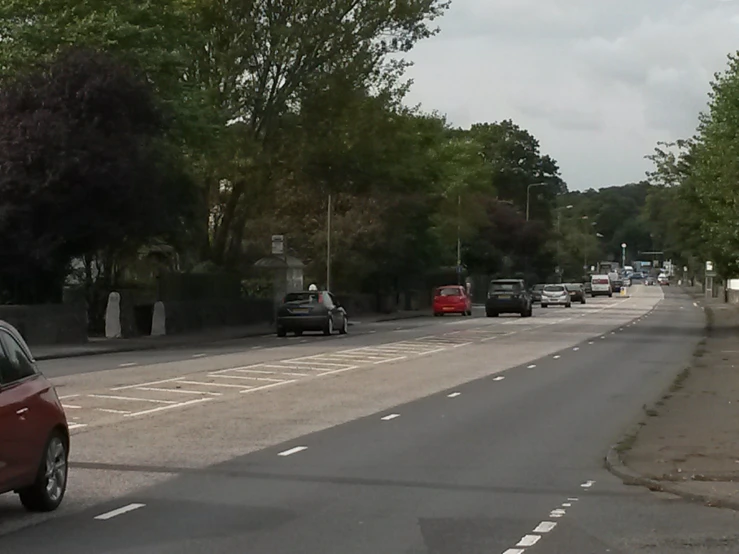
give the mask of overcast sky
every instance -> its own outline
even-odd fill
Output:
[[[725,69],[728,53],[739,49],[739,0],[452,0],[451,9],[438,22],[442,33],[418,45],[410,55],[416,65],[408,72],[415,82],[408,99],[411,104],[420,103],[425,110],[444,112],[454,126],[511,119],[540,139],[542,152],[554,156],[570,189],[596,188],[641,180],[650,166],[643,156],[652,152],[656,142],[692,136],[697,123],[697,116],[706,106],[709,83],[714,73]]]

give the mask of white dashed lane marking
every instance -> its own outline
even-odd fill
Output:
[[[95,517],[94,519],[99,520],[108,520],[113,518],[135,510],[145,507],[145,504],[137,503],[133,503],[122,507],[102,514]]]
[[[461,393],[457,392],[453,392],[455,393],[451,393],[447,396],[450,398],[454,398],[457,397],[461,395]]]
[[[284,451],[279,453],[278,456],[285,457],[307,450],[307,446],[299,446]]]
[[[389,421],[397,418],[400,417],[400,414],[394,413],[395,414],[390,414],[381,418],[384,421]]]

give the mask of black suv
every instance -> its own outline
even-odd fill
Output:
[[[500,314],[511,313],[517,313],[524,317],[532,317],[532,298],[523,280],[515,279],[498,279],[490,282],[485,308],[487,317],[496,317]]]

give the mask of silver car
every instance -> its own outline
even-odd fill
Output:
[[[541,304],[541,308],[546,308],[550,305],[560,305],[570,309],[571,305],[571,298],[565,286],[560,284],[553,284],[551,285],[546,285],[542,291]]]

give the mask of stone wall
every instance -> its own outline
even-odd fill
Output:
[[[223,300],[165,301],[166,333],[171,334],[201,331],[206,329],[219,327],[249,325],[263,323],[270,323],[273,319],[273,306],[271,300],[254,299],[250,300]]]
[[[0,305],[0,318],[17,328],[29,345],[70,344],[85,343],[88,339],[86,305],[81,303],[72,304],[24,305]]]

